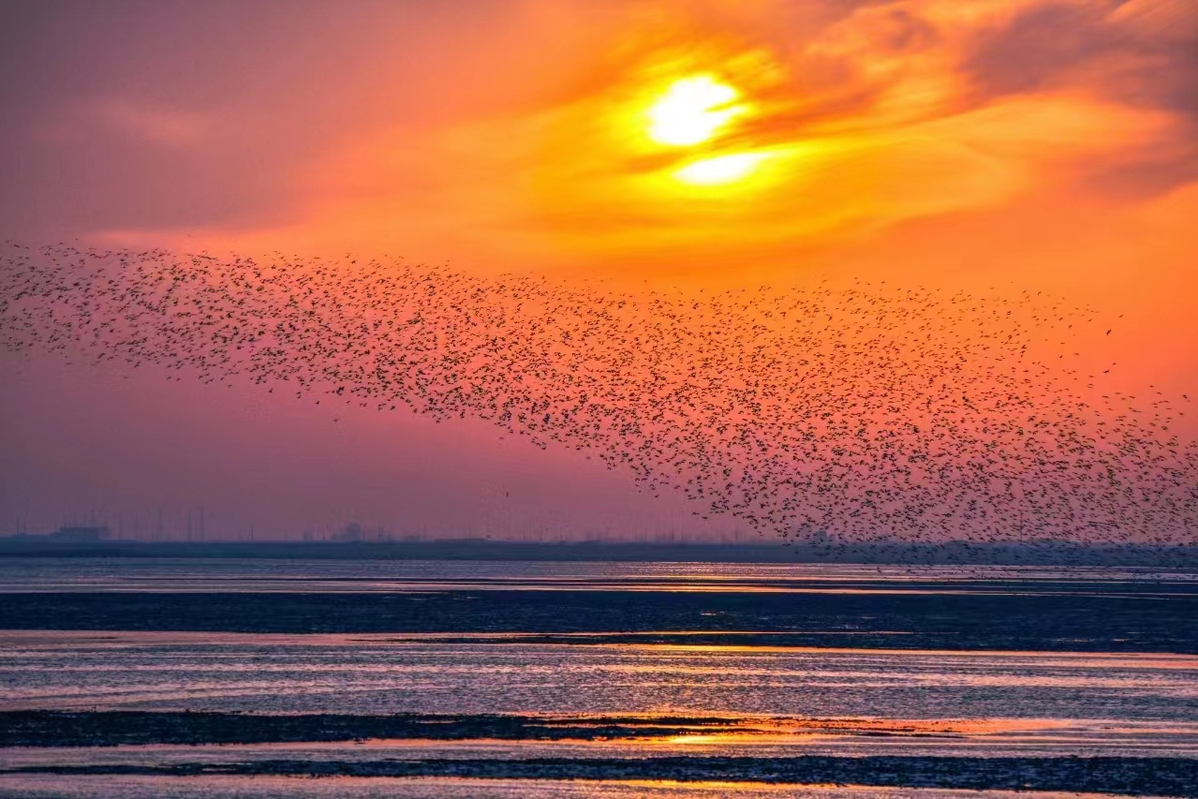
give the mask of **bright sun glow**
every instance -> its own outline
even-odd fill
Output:
[[[681,181],[696,185],[718,185],[739,180],[750,174],[767,155],[760,153],[742,153],[708,158],[693,162],[675,172],[675,176]]]
[[[736,89],[705,75],[679,80],[672,84],[664,95],[648,112],[650,122],[649,137],[661,144],[679,146],[694,145],[712,138],[720,127],[745,110],[743,106],[731,104],[741,96]]]

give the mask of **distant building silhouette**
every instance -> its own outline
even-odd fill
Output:
[[[62,526],[48,537],[58,540],[80,542],[86,542],[106,540],[111,538],[110,529],[105,525],[93,525],[89,526]]]
[[[360,524],[356,522],[351,522],[344,528],[333,535],[333,541],[363,541],[366,537],[366,533]]]

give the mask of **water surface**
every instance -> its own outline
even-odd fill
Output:
[[[598,796],[958,796],[951,789],[954,763],[967,764],[989,796],[1004,798],[1005,758],[1067,765],[1070,758],[1107,758],[1104,786],[1139,763],[1198,765],[1198,584],[1195,573],[1156,570],[667,564],[21,559],[0,559],[0,712],[73,711],[91,723],[101,744],[121,712],[250,714],[354,719],[435,717],[479,733],[449,739],[424,726],[419,738],[335,740],[315,721],[313,740],[192,740],[189,745],[138,739],[133,746],[61,746],[55,740],[0,750],[0,795],[61,796]],[[809,758],[894,758],[932,779],[924,785],[826,786],[776,784],[787,765]],[[560,739],[487,737],[495,716],[573,730]],[[556,780],[572,761],[611,779]],[[732,782],[711,783],[702,764],[728,761]],[[311,769],[368,775],[297,779],[295,767]],[[640,762],[645,773],[678,773],[683,781],[630,779]],[[702,719],[660,735],[652,727],[661,720]],[[1150,776],[1120,793],[1152,794]]]

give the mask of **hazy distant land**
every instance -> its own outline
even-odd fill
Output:
[[[763,541],[757,543],[649,542],[588,541],[536,542],[474,538],[386,541],[269,541],[197,541],[67,540],[46,535],[19,535],[0,538],[0,557],[122,557],[303,559],[558,561],[585,561],[739,563],[836,563],[954,565],[1177,567],[1198,567],[1198,547],[1135,545],[1087,545],[1060,541],[1033,541],[990,544],[960,541],[935,544],[877,541],[830,546],[825,543]]]

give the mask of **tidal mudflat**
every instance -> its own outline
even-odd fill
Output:
[[[1009,796],[1011,791],[1152,796],[1198,796],[1198,581],[1192,573],[1156,570],[929,568],[692,564],[403,562],[25,561],[0,560],[0,796],[522,796],[674,797],[743,796]]]

